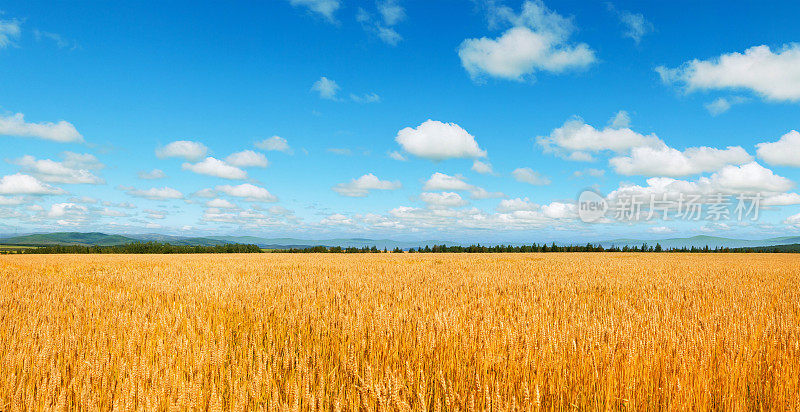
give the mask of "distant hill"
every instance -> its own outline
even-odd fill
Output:
[[[187,237],[156,234],[146,234],[130,235],[129,233],[128,237],[135,239],[135,241],[142,241],[147,242],[152,241],[171,244],[177,246],[215,246],[236,243],[247,243],[245,242],[236,242],[220,240],[203,237]],[[256,244],[251,242],[246,244]]]
[[[101,246],[114,246],[137,242],[132,238],[120,235],[111,235],[95,232],[90,233],[68,232],[58,232],[60,233],[37,234],[33,234],[0,239],[0,244],[9,245],[29,245],[36,246],[59,245],[67,245],[90,246],[94,245]]]
[[[204,238],[194,238],[154,234],[136,235],[113,235],[96,232],[89,233],[71,232],[58,232],[60,233],[33,234],[0,239],[0,245],[50,246],[55,245],[67,246],[71,245],[82,246],[117,246],[132,243],[153,241],[171,244],[177,246],[215,246],[233,243],[242,243]]]
[[[601,246],[608,247],[615,246],[619,247],[630,246],[640,246],[644,243],[651,245],[658,243],[666,249],[688,247],[686,248],[710,246],[709,248],[723,247],[734,248],[739,248],[769,246],[793,244],[800,243],[800,237],[783,237],[758,240],[735,239],[701,235],[688,238],[674,238],[650,240],[642,239],[618,239],[600,242]]]

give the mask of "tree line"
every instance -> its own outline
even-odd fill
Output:
[[[734,248],[726,247],[698,247],[664,248],[658,243],[651,245],[645,243],[640,246],[630,246],[626,245],[622,247],[614,246],[606,247],[589,243],[585,246],[548,244],[534,244],[528,245],[501,245],[485,246],[480,244],[467,246],[427,245],[408,249],[407,253],[546,253],[585,252],[624,252],[647,253],[782,253],[800,253],[800,245],[783,245],[775,246]],[[276,253],[372,253],[389,252],[385,247],[381,252],[376,246],[359,248],[351,247],[340,247],[315,246],[304,248],[277,249],[270,251]],[[405,253],[400,247],[395,247],[391,253]]]
[[[800,253],[800,244],[756,247],[731,248],[727,247],[700,247],[664,248],[658,243],[651,245],[645,243],[640,246],[606,247],[589,243],[584,246],[533,243],[529,245],[499,245],[487,246],[478,244],[466,246],[429,245],[411,248],[406,251],[397,247],[390,251],[385,248],[381,250],[375,246],[369,247],[313,246],[301,248],[273,249],[267,251],[274,253],[423,253],[557,253],[580,252],[620,252],[651,253]],[[123,245],[105,246],[55,245],[31,248],[0,250],[0,253],[33,254],[180,254],[203,253],[265,253],[259,246],[251,244],[231,244],[208,246],[173,245],[168,243],[154,242],[138,242]]]

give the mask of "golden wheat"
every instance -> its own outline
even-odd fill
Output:
[[[304,254],[153,256],[5,255],[0,260],[0,410],[335,410],[557,410],[796,409],[800,403],[800,258],[791,255],[585,254],[512,255]]]

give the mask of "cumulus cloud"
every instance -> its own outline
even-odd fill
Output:
[[[461,197],[458,193],[450,192],[433,193],[429,192],[425,192],[420,195],[420,200],[427,204],[429,208],[446,208],[461,207],[466,205],[469,203]]]
[[[208,150],[206,146],[199,142],[182,140],[172,142],[163,147],[156,149],[156,156],[160,158],[176,157],[191,161],[199,160],[205,156]]]
[[[129,195],[136,197],[140,197],[155,200],[160,200],[183,199],[183,194],[179,191],[169,187],[164,187],[160,188],[152,188],[143,190],[132,188],[124,188]]]
[[[457,124],[434,121],[429,119],[415,128],[407,127],[399,131],[395,139],[404,151],[416,156],[434,160],[442,160],[452,158],[477,158],[486,156],[486,151],[480,149],[475,138]]]
[[[613,200],[626,196],[638,196],[642,199],[649,199],[651,195],[660,199],[665,197],[674,201],[682,195],[700,196],[705,199],[719,194],[728,195],[752,195],[759,194],[764,198],[769,198],[783,194],[795,186],[792,181],[779,175],[755,162],[739,166],[728,165],[709,177],[701,177],[693,181],[682,180],[666,177],[654,177],[647,179],[646,186],[625,184],[609,194],[608,198]],[[772,201],[777,202],[784,198],[778,197]]]
[[[512,173],[512,175],[517,181],[534,185],[547,185],[551,183],[550,179],[543,176],[539,173],[535,171],[530,168],[516,168]]]
[[[481,174],[493,174],[493,169],[491,163],[482,161],[475,159],[471,168],[471,170]]]
[[[227,200],[219,198],[208,201],[206,204],[208,207],[224,209],[233,209],[237,207],[235,204]]]
[[[683,85],[688,92],[699,90],[735,90],[748,89],[769,101],[800,101],[800,44],[793,43],[785,45],[774,53],[767,45],[751,47],[743,53],[733,52],[708,60],[693,60],[673,69],[662,66],[655,68],[664,82]]]
[[[784,135],[777,141],[757,144],[757,155],[767,163],[771,165],[800,167],[800,132],[793,130]]]
[[[62,143],[77,142],[83,142],[83,137],[72,124],[63,120],[55,123],[49,122],[36,123],[26,122],[22,113],[17,113],[9,116],[0,115],[0,135],[16,136],[21,137],[33,137]]]
[[[159,169],[154,169],[150,171],[141,171],[137,174],[140,179],[147,180],[153,180],[162,179],[167,177],[163,171]]]
[[[48,218],[57,218],[72,217],[71,221],[80,217],[88,212],[88,208],[86,206],[73,203],[60,203],[51,205],[50,209],[47,213]]]
[[[11,175],[3,176],[0,180],[0,194],[7,195],[52,195],[65,194],[66,192],[62,189],[45,184],[35,177],[24,174],[19,173]]]
[[[800,204],[800,194],[794,193],[783,193],[767,197],[761,202],[762,205],[767,206],[783,206],[796,205]]]
[[[658,148],[650,147],[636,147],[631,150],[630,156],[623,156],[612,158],[609,162],[618,174],[625,175],[659,176],[678,177],[716,171],[728,165],[739,165],[751,162],[753,158],[742,148],[738,146],[721,149],[706,147],[698,147],[688,148],[684,151],[664,146]]]
[[[276,135],[271,137],[255,143],[255,146],[260,149],[270,151],[279,151],[289,153],[293,152],[292,151],[286,139]]]
[[[494,192],[490,192],[480,187],[475,186],[466,182],[464,177],[459,175],[453,176],[438,172],[436,172],[424,183],[423,190],[428,191],[465,191],[470,193],[470,197],[474,199],[484,199],[504,197],[504,193]]]
[[[622,118],[619,113],[614,119],[611,125],[601,130],[597,129],[578,118],[569,120],[562,126],[553,130],[548,136],[539,136],[536,140],[545,152],[558,154],[570,160],[583,161],[594,161],[592,154],[597,152],[608,151],[619,153],[626,152],[636,147],[645,147],[660,148],[665,146],[664,142],[654,134],[645,135],[638,133],[627,127],[629,120],[626,113]]]
[[[520,14],[516,14],[508,7],[492,8],[490,19],[495,23],[501,22],[513,26],[496,39],[484,37],[464,40],[459,47],[458,52],[462,65],[474,80],[489,76],[512,80],[522,80],[538,71],[557,73],[570,69],[578,69],[587,67],[595,61],[594,51],[585,43],[569,44],[568,40],[574,30],[571,20],[563,17],[547,8],[540,0],[533,0],[524,2]]]
[[[246,150],[229,155],[225,160],[225,162],[236,167],[267,167],[269,163],[265,155],[251,150]]]
[[[537,204],[532,202],[527,198],[515,198],[513,199],[502,199],[498,206],[497,210],[501,212],[529,211],[539,210],[541,206]]]
[[[323,76],[315,82],[312,86],[311,90],[316,92],[319,94],[320,98],[332,100],[335,100],[338,92],[341,88],[335,81]]]
[[[224,161],[212,157],[208,157],[200,162],[195,164],[189,163],[185,163],[182,165],[182,169],[191,171],[195,173],[222,178],[224,179],[237,180],[245,179],[248,175],[244,170],[228,164]]]
[[[76,184],[104,184],[105,181],[92,173],[91,170],[101,169],[105,166],[99,162],[96,157],[90,154],[81,154],[69,152],[65,152],[63,155],[65,159],[61,162],[54,161],[50,159],[37,159],[33,156],[27,155],[11,162],[20,166],[22,170],[33,175],[43,181],[53,183]]]
[[[383,181],[371,173],[362,176],[347,183],[342,183],[338,184],[332,188],[334,191],[343,196],[352,197],[364,197],[368,194],[370,190],[394,190],[398,189],[403,185],[398,181]]]
[[[297,7],[305,7],[308,11],[319,15],[332,23],[336,23],[335,12],[340,8],[341,4],[339,0],[289,0],[291,5]]]
[[[235,197],[242,198],[249,201],[258,202],[275,202],[279,200],[266,189],[249,183],[234,186],[230,185],[224,185],[216,186],[215,190],[222,193]]]

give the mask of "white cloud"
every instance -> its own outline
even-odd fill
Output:
[[[464,177],[459,175],[452,176],[438,172],[436,172],[424,183],[423,190],[428,191],[466,191],[470,193],[470,197],[474,199],[486,199],[504,197],[504,193],[494,192],[490,192],[482,188],[473,185],[466,182]]]
[[[578,178],[590,176],[588,177],[601,177],[605,176],[605,170],[598,169],[593,168],[589,168],[579,171],[574,171],[573,176]]]
[[[335,81],[323,76],[313,84],[311,90],[318,92],[320,97],[326,99],[335,100],[340,87]]]
[[[286,139],[276,135],[265,139],[259,142],[255,143],[255,147],[263,150],[272,151],[279,151],[289,153],[293,152]]]
[[[352,219],[344,215],[340,214],[333,214],[323,218],[320,222],[320,224],[325,225],[352,225],[353,223]]]
[[[394,25],[405,19],[406,15],[404,8],[399,3],[397,0],[384,0],[378,2],[377,7],[386,25]]]
[[[751,162],[753,158],[742,148],[738,146],[721,149],[706,147],[699,147],[687,148],[684,152],[664,146],[659,148],[647,147],[636,147],[631,150],[630,156],[615,157],[610,160],[610,164],[618,174],[627,175],[659,176],[678,177],[716,171],[728,165],[739,165]]]
[[[407,158],[401,153],[397,151],[392,151],[388,153],[389,157],[395,160],[400,161],[407,161]]]
[[[60,203],[56,204],[53,204],[47,214],[48,217],[53,218],[60,218],[70,216],[74,219],[76,217],[82,216],[88,212],[88,208],[86,206],[73,203]]]
[[[444,192],[438,193],[424,192],[420,195],[420,199],[424,202],[431,208],[444,208],[461,207],[466,205],[469,203],[458,194],[453,192]]]
[[[538,71],[546,71],[556,73],[562,72],[568,69],[585,68],[595,61],[594,51],[587,45],[582,43],[574,45],[568,44],[568,39],[574,29],[571,21],[550,10],[539,0],[525,2],[519,15],[514,14],[508,7],[495,8],[491,17],[495,22],[502,20],[514,26],[495,39],[485,38],[464,40],[459,47],[458,53],[463,66],[473,79],[478,79],[485,75],[513,80],[519,80]]]
[[[434,160],[441,160],[451,158],[474,158],[486,156],[486,151],[482,150],[472,135],[455,123],[444,123],[430,119],[415,128],[407,127],[399,131],[395,139],[405,151],[413,155]]]
[[[4,20],[0,20],[0,49],[5,48],[14,44],[14,40],[20,36],[21,30],[21,25],[20,21],[16,19]]]
[[[542,206],[542,212],[544,216],[553,219],[568,219],[576,217],[576,205],[571,203],[553,202],[548,205]]]
[[[490,162],[485,162],[475,159],[471,168],[471,170],[481,174],[492,174],[493,172],[492,166]]]
[[[547,185],[551,183],[550,179],[543,176],[539,173],[535,171],[530,168],[516,168],[512,173],[512,175],[517,181],[534,185]]]
[[[205,156],[208,150],[206,146],[199,142],[182,140],[172,142],[163,147],[156,150],[156,156],[160,158],[176,157],[183,158],[186,160],[193,161],[198,160]]]
[[[90,170],[96,169],[100,169],[105,166],[99,162],[96,157],[90,154],[80,154],[69,152],[64,153],[65,160],[62,162],[58,162],[48,159],[37,159],[33,156],[27,155],[13,161],[12,163],[19,165],[24,171],[33,175],[43,181],[53,183],[78,184],[105,184],[104,180],[93,174]]]
[[[225,160],[228,164],[238,167],[267,167],[269,163],[265,155],[251,150],[245,150],[240,152],[234,153],[228,156]]]
[[[179,191],[175,189],[168,187],[164,187],[160,188],[152,188],[145,190],[133,189],[131,188],[125,191],[132,196],[145,198],[153,200],[162,200],[179,199],[183,198],[183,194]]]
[[[432,175],[424,184],[423,190],[430,191],[466,191],[473,190],[474,186],[465,182],[463,176],[452,176],[438,172]]]
[[[615,129],[629,128],[631,124],[631,120],[630,116],[628,112],[624,110],[620,110],[610,121],[611,127]]]
[[[727,98],[721,97],[705,105],[705,107],[713,117],[728,111],[733,105],[744,103],[748,99],[741,97],[731,97]]]
[[[549,136],[537,136],[537,142],[546,152],[560,154],[570,160],[583,161],[593,161],[592,153],[604,151],[611,151],[619,153],[626,152],[635,147],[650,147],[657,148],[664,147],[664,142],[654,134],[643,135],[632,130],[628,127],[615,127],[614,124],[621,125],[629,123],[628,115],[621,117],[619,113],[614,119],[612,126],[599,130],[579,119],[568,120],[563,126],[553,130]]]
[[[685,63],[677,68],[671,69],[661,66],[656,69],[665,83],[682,83],[689,92],[697,90],[735,90],[748,89],[770,101],[800,101],[800,44],[793,43],[785,45],[775,53],[766,45],[751,47],[743,53],[729,53],[710,60],[693,60]]]
[[[206,159],[198,163],[193,164],[189,163],[185,163],[182,165],[182,169],[191,171],[195,173],[217,177],[225,179],[238,180],[244,179],[247,177],[247,173],[242,169],[232,166],[221,160],[219,160],[213,157],[207,157]]]
[[[652,227],[648,229],[648,232],[656,234],[667,234],[672,233],[675,231],[673,229],[665,226],[661,226],[657,227]]]
[[[25,122],[23,113],[18,113],[8,116],[0,115],[0,135],[16,136],[23,137],[32,137],[64,143],[73,142],[83,142],[83,137],[71,123],[62,120],[56,123],[49,122],[35,123],[31,123]]]
[[[653,25],[648,21],[645,18],[642,14],[616,9],[613,5],[609,3],[609,9],[616,14],[620,21],[625,27],[624,36],[633,39],[637,45],[639,44],[643,36],[653,31],[654,29]]]
[[[279,200],[266,189],[247,183],[235,186],[227,185],[216,186],[216,191],[224,193],[230,196],[242,198],[249,201],[258,202],[275,202]]]
[[[154,169],[148,172],[146,171],[142,171],[138,172],[138,176],[140,179],[147,180],[153,180],[165,178],[167,177],[165,173],[162,170],[158,169]]]
[[[198,191],[192,194],[192,196],[204,198],[212,198],[216,196],[216,194],[214,190],[209,188],[205,188]]]
[[[26,195],[54,195],[67,193],[62,189],[51,186],[44,183],[32,176],[24,174],[18,173],[17,174],[4,176],[0,179],[0,194],[11,195],[25,194]]]
[[[129,215],[119,210],[111,209],[106,207],[99,211],[99,215],[106,217],[125,217]]]
[[[540,210],[541,206],[532,202],[527,198],[517,198],[513,199],[502,199],[498,206],[497,210],[501,212],[530,211]]]
[[[800,167],[800,132],[793,130],[784,135],[776,142],[761,143],[756,145],[757,149],[757,155],[766,162],[771,165]]]
[[[404,8],[395,0],[384,0],[377,2],[377,10],[380,18],[375,18],[368,12],[362,8],[359,8],[356,18],[362,25],[366,31],[374,33],[380,39],[385,43],[395,47],[402,39],[402,36],[392,27],[407,17]]]
[[[350,95],[350,99],[355,102],[360,103],[376,103],[381,101],[380,96],[375,93],[366,93],[362,95],[351,94]]]
[[[0,206],[14,206],[22,204],[26,201],[24,198],[20,196],[12,197],[0,196]]]
[[[784,192],[790,189],[794,186],[793,182],[784,177],[774,174],[774,172],[754,162],[740,166],[727,166],[711,177],[712,181],[724,188],[733,190],[746,191],[779,192]]]
[[[233,209],[237,207],[235,204],[227,200],[219,198],[208,201],[206,204],[208,207],[224,209]]]
[[[800,194],[794,193],[781,193],[781,194],[770,196],[764,199],[761,204],[765,206],[781,206],[796,205],[800,204]]]
[[[784,193],[793,187],[794,183],[786,178],[778,175],[755,162],[752,162],[741,166],[726,166],[709,177],[701,177],[694,181],[678,180],[667,177],[655,177],[647,179],[646,186],[627,184],[610,193],[608,198],[614,200],[623,195],[630,196],[639,196],[643,199],[649,199],[651,195],[659,199],[665,196],[669,199],[676,200],[681,195],[697,195],[707,198],[718,194],[729,195],[735,195],[744,194],[749,195],[760,194],[766,199]],[[777,202],[782,197],[776,197],[773,201]]]
[[[347,183],[342,183],[338,184],[332,188],[334,191],[343,196],[352,197],[363,197],[367,195],[370,190],[394,190],[401,187],[401,183],[398,181],[383,181],[371,173],[362,176]]]
[[[296,7],[301,6],[306,8],[311,12],[319,14],[331,23],[336,23],[335,12],[339,9],[341,5],[339,0],[289,0],[291,5]]]
[[[800,213],[797,214],[789,217],[783,222],[788,225],[793,226],[800,228]]]

